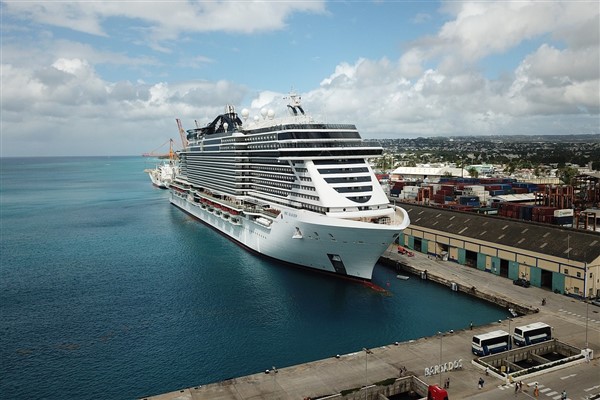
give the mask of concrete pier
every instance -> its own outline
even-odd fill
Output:
[[[500,399],[512,394],[511,386],[498,377],[486,375],[479,366],[472,363],[471,340],[473,335],[497,329],[509,330],[507,320],[484,326],[466,327],[460,330],[400,343],[392,343],[366,351],[359,349],[355,352],[307,363],[232,379],[224,381],[144,398],[160,400],[191,399],[230,400],[279,399],[333,398],[342,399],[365,398],[369,400],[378,398],[373,387],[402,376],[414,375],[428,384],[442,384],[450,377],[449,399]],[[554,376],[560,372],[547,373],[548,386],[556,381],[556,390],[567,389],[570,399],[589,398],[600,391],[599,381],[600,329],[600,308],[573,298],[535,287],[525,288],[513,285],[511,280],[449,261],[443,261],[418,253],[411,257],[398,254],[394,245],[380,260],[392,267],[400,266],[405,273],[416,274],[410,279],[421,279],[422,272],[427,271],[427,279],[448,286],[448,290],[458,290],[514,310],[523,315],[512,319],[512,327],[539,321],[545,322],[554,328],[554,336],[562,342],[583,349],[587,341],[596,356],[592,361],[569,367],[569,379]],[[477,382],[482,375],[486,382],[482,389],[478,389]],[[525,392],[535,381],[529,379],[525,384]],[[544,382],[544,375],[536,377],[535,383]],[[446,365],[445,372],[439,373],[439,364]],[[547,298],[546,306],[541,305],[541,298]]]

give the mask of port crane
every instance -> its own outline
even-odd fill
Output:
[[[177,154],[173,149],[174,140],[171,138],[161,145],[155,149],[150,152],[145,153],[141,154],[145,157],[153,157],[174,159],[177,158]],[[181,120],[176,117],[176,121],[182,144],[183,148],[187,147],[188,141],[187,143],[186,133],[182,126]],[[158,151],[169,143],[169,149],[168,153],[162,153]]]
[[[173,149],[173,144],[174,140],[173,139],[169,139],[151,152],[143,153],[142,156],[145,157],[151,157],[166,158],[173,159],[178,157]],[[169,144],[169,149],[167,153],[162,153],[158,151],[165,146],[165,145]]]
[[[178,127],[179,132],[183,148],[186,148],[188,144],[185,130],[183,129],[182,124],[180,119],[176,118],[176,122]]]

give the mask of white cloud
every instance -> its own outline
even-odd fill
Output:
[[[558,41],[562,41],[581,47],[599,46],[599,10],[597,1],[550,1],[546,2],[528,1],[492,1],[486,2],[460,1],[446,3],[443,9],[454,18],[443,25],[436,36],[423,38],[415,42],[412,52],[421,51],[423,55],[423,60],[441,58],[443,64],[449,72],[459,68],[465,68],[489,55],[502,54],[512,48],[535,38],[542,38],[547,35]]]
[[[105,36],[109,34],[101,25],[111,18],[128,18],[145,22],[145,29],[154,41],[174,40],[183,32],[228,32],[249,33],[283,29],[287,18],[295,12],[325,13],[324,1],[259,2],[241,1],[175,1],[154,2],[140,1],[110,2],[5,2],[7,14],[53,26],[57,26],[95,35]]]
[[[436,34],[413,42],[397,60],[384,57],[373,59],[358,55],[354,60],[340,61],[316,88],[301,93],[306,111],[317,118],[331,122],[356,123],[364,137],[545,133],[599,133],[600,94],[599,13],[597,2],[502,2],[448,2],[444,9],[451,17]],[[37,33],[29,44],[3,42],[2,89],[2,155],[53,154],[140,154],[153,148],[170,136],[178,137],[174,119],[181,118],[186,128],[191,128],[196,120],[203,126],[221,112],[226,104],[252,108],[255,115],[261,107],[273,108],[277,114],[286,113],[284,95],[269,88],[257,93],[251,83],[226,80],[170,80],[135,76],[131,79],[103,77],[99,65],[122,65],[144,68],[163,64],[152,56],[134,56],[108,48],[98,49],[93,44],[55,38],[47,31]],[[89,23],[85,29],[95,35],[113,34],[104,30],[106,20],[115,17],[136,18],[156,43],[192,31],[255,32],[282,28],[292,12],[323,12],[324,4],[316,2],[212,2],[180,3],[158,2],[147,8],[140,2],[41,3],[3,2],[8,12],[34,19],[38,22],[82,29],[73,19]],[[540,44],[513,62],[514,70],[505,70],[496,78],[487,77],[483,65],[487,57],[507,54],[525,42]],[[219,60],[196,54],[185,58],[194,67],[218,64]],[[301,73],[300,69],[285,72],[291,76]]]
[[[94,35],[107,36],[101,26],[98,11],[98,3],[90,2],[83,3],[77,2],[55,2],[51,1],[39,2],[27,2],[8,1],[3,3],[4,13],[11,14],[23,19],[31,20],[48,25],[62,27]]]
[[[239,104],[247,93],[246,87],[224,81],[212,82],[192,81],[171,85],[165,82],[149,85],[142,82],[131,83],[126,81],[113,83],[102,80],[85,60],[75,59],[59,59],[49,66],[37,69],[16,68],[11,65],[3,64],[1,70],[3,106],[2,121],[2,155],[12,155],[125,154],[141,154],[164,140],[165,135],[178,136],[174,119],[181,118],[187,122],[189,128],[195,119],[204,124],[212,120],[222,109],[225,104]]]

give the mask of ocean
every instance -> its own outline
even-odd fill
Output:
[[[439,331],[464,329],[467,325],[488,323],[509,316],[506,310],[419,279],[397,280],[394,271],[382,265],[376,265],[373,282],[389,290],[386,296],[357,283],[263,259],[247,251],[169,204],[167,191],[154,188],[143,170],[155,164],[141,157],[58,157],[54,158],[2,158],[0,168],[0,397],[7,399],[134,399],[264,371],[274,366],[278,368],[435,334]]]

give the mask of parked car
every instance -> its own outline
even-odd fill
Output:
[[[520,286],[525,287],[525,288],[530,287],[530,281],[527,280],[523,278],[518,278],[520,279],[513,280],[513,284],[516,285]]]

